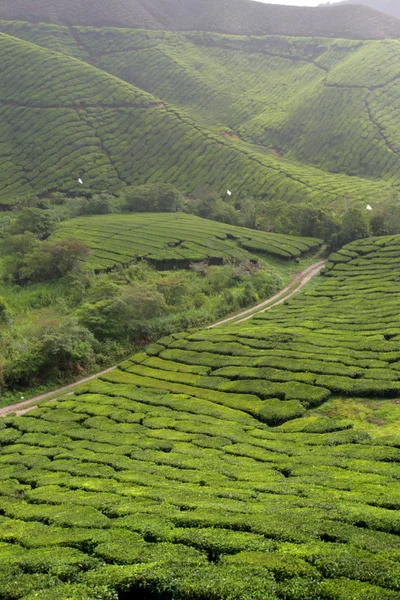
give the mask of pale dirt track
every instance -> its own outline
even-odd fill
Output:
[[[320,272],[326,263],[326,261],[321,261],[314,264],[296,275],[289,284],[274,296],[249,309],[247,309],[236,315],[229,317],[207,327],[209,329],[213,328],[220,325],[231,323],[240,323],[251,318],[256,314],[264,312],[282,303],[295,294],[308,283],[311,279],[313,277]]]
[[[241,323],[251,318],[255,315],[266,311],[282,303],[299,291],[316,275],[320,272],[326,263],[326,261],[321,261],[312,265],[295,276],[290,283],[277,294],[265,301],[249,309],[247,309],[233,316],[217,322],[207,327],[209,329],[225,324],[232,323]],[[58,399],[49,397],[67,392],[78,385],[85,383],[94,379],[115,369],[116,365],[79,381],[13,405],[8,406],[0,409],[0,417],[4,417],[12,413],[19,415],[23,414],[37,408],[36,403],[48,398],[52,401]]]

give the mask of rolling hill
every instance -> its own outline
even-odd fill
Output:
[[[373,9],[381,12],[386,13],[391,16],[398,18],[400,17],[400,8],[399,3],[395,0],[343,0],[340,2],[333,2],[331,5],[336,7],[336,5],[354,4],[363,5]]]
[[[53,191],[92,193],[106,189],[115,193],[128,184],[140,184],[149,181],[169,181],[187,192],[206,184],[221,194],[232,188],[236,197],[247,194],[263,200],[303,201],[332,206],[343,200],[376,202],[393,194],[397,190],[399,166],[398,114],[394,105],[398,94],[398,50],[396,41],[366,42],[292,39],[276,37],[241,38],[212,34],[143,32],[131,30],[79,28],[0,22],[0,45],[4,59],[0,67],[1,173],[0,205],[8,207],[34,194],[45,195]],[[351,73],[356,69],[358,74],[354,83]],[[82,176],[85,186],[77,184]]]
[[[89,263],[95,270],[105,270],[118,265],[127,265],[135,261],[145,259],[160,266],[165,264],[170,267],[187,266],[192,262],[204,260],[212,264],[218,264],[224,261],[257,260],[257,254],[274,256],[286,260],[299,257],[303,254],[316,249],[322,244],[322,240],[263,232],[214,222],[191,215],[176,213],[141,213],[139,214],[103,215],[73,219],[63,222],[51,239],[76,239],[87,244],[91,251]]]
[[[245,324],[169,336],[121,364],[119,368],[54,403],[46,403],[22,417],[9,417],[0,423],[0,582],[5,598],[52,600],[110,599],[116,591],[120,600],[132,597],[237,600],[318,600],[397,600],[399,596],[399,438],[398,433],[400,376],[398,275],[400,236],[357,241],[331,256],[326,275],[311,290]]]
[[[400,22],[393,18],[363,6],[357,5],[334,7],[330,9],[325,7],[315,8],[280,6],[245,0],[114,0],[112,4],[90,0],[24,0],[0,0],[0,19],[55,23],[69,25],[115,26],[133,28],[171,30],[198,30],[240,35],[278,35],[344,37],[360,39],[400,38]]]

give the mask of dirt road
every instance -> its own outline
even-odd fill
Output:
[[[217,322],[207,327],[209,329],[225,324],[232,323],[241,323],[251,318],[256,314],[264,312],[282,303],[292,296],[305,286],[312,278],[320,272],[326,263],[326,261],[321,261],[312,265],[303,271],[297,274],[290,283],[277,294],[271,298],[249,309],[247,309],[233,316]],[[115,369],[115,366],[83,379],[75,383],[64,386],[60,388],[13,405],[8,406],[0,409],[0,417],[4,417],[12,413],[19,415],[23,414],[37,407],[36,403],[44,399],[56,400],[57,396],[74,389],[79,385],[94,379]]]
[[[289,284],[274,296],[251,308],[243,311],[231,317],[229,317],[207,327],[209,329],[225,324],[234,323],[240,323],[251,318],[256,314],[264,312],[282,303],[299,291],[302,288],[317,274],[322,270],[326,263],[326,261],[321,261],[312,265],[303,271],[297,274]]]

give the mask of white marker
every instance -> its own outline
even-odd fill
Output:
[[[81,178],[78,179],[79,184],[83,185],[83,182]]]
[[[366,209],[370,211],[373,210],[371,206],[369,205],[367,205]]]
[[[232,194],[233,193],[229,190],[227,190],[227,195],[231,196]]]

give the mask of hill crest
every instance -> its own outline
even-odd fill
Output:
[[[243,35],[267,35],[271,34],[364,39],[400,38],[400,21],[394,18],[361,5],[350,5],[310,8],[283,6],[245,0],[115,0],[108,6],[100,5],[93,0],[69,0],[65,2],[61,0],[17,0],[13,3],[9,0],[0,0],[0,19],[11,20],[25,20],[33,22],[48,22],[67,25],[108,26],[120,26],[128,28],[211,31],[221,33]]]
[[[400,6],[397,0],[342,0],[332,3],[328,3],[328,5],[333,6],[351,4],[356,4],[365,6],[397,18],[400,18]]]

